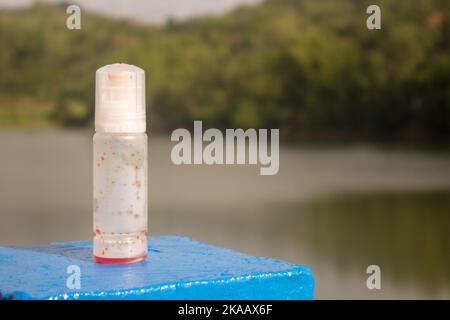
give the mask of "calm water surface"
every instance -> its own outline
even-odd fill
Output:
[[[150,155],[149,228],[151,235],[180,234],[252,254],[273,257],[311,266],[316,279],[316,298],[450,298],[450,154],[395,150],[382,150],[366,146],[327,148],[281,147],[280,172],[275,176],[259,176],[259,166],[174,166],[170,160],[171,144],[168,137],[151,138],[149,147]],[[16,245],[91,238],[92,217],[91,200],[92,187],[91,156],[91,133],[86,131],[41,130],[37,131],[2,130],[0,134],[0,245]],[[366,288],[366,267],[372,264],[380,265],[382,272],[382,289],[371,291]]]

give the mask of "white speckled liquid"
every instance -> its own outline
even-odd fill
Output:
[[[116,263],[126,263],[138,261],[144,259],[147,253],[147,133],[95,133],[93,140],[93,152],[94,162],[93,185],[94,195],[93,199],[94,217],[94,256],[97,262]]]

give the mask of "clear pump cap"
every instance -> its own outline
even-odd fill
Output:
[[[146,132],[146,127],[145,87],[145,71],[137,66],[119,63],[100,67],[96,72],[96,94],[95,117],[95,130],[98,132]]]

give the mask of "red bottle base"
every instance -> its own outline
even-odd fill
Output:
[[[138,262],[145,260],[147,256],[147,254],[144,255],[139,257],[127,258],[109,258],[99,257],[94,255],[94,258],[95,262],[105,264],[126,264]]]

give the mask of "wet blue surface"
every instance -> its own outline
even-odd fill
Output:
[[[94,263],[92,259],[92,243],[88,241],[78,241],[23,247],[0,247],[0,296],[4,299],[309,299],[313,298],[314,281],[311,271],[307,267],[265,257],[254,257],[231,250],[192,240],[186,237],[171,236],[153,237],[149,240],[149,254],[146,261],[128,265],[108,265]],[[66,269],[72,265],[79,266],[81,272],[80,289],[68,289],[66,283],[69,276]]]

